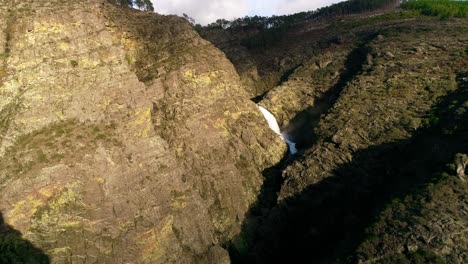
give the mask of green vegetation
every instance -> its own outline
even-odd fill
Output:
[[[17,233],[11,233],[4,235],[0,235],[0,263],[49,263],[49,258],[45,254],[34,248],[34,246],[29,242],[21,238],[21,236]]]
[[[273,45],[278,42],[283,38],[287,31],[287,28],[283,27],[279,27],[281,28],[275,28],[268,30],[262,31],[258,34],[254,36],[247,38],[246,38],[241,41],[241,45],[242,45],[250,49],[259,48],[265,48]]]
[[[337,21],[331,24],[329,27],[330,30],[340,30],[351,29],[362,26],[383,22],[387,22],[393,20],[397,20],[414,18],[421,15],[417,11],[413,10],[399,10],[401,11],[389,12],[378,15],[366,17],[361,19],[357,19],[346,21]]]
[[[434,226],[438,225],[436,221],[438,218],[449,217],[454,218],[459,217],[458,213],[458,208],[463,201],[457,196],[466,192],[466,186],[455,175],[455,169],[452,169],[448,172],[444,172],[437,174],[432,177],[430,182],[414,191],[415,192],[399,199],[395,199],[383,210],[378,219],[371,227],[367,229],[367,236],[357,250],[357,254],[365,259],[374,257],[377,253],[376,249],[380,248],[382,244],[386,244],[391,245],[395,238],[403,237],[406,235],[400,230],[406,230],[403,232],[410,232],[415,230],[422,225],[430,230],[424,232],[435,234]],[[405,252],[388,256],[382,259],[380,263],[446,263],[444,259],[434,253],[429,247],[421,246],[420,247],[414,246],[413,250],[410,248]],[[446,168],[457,167],[453,164],[448,164]],[[388,237],[382,237],[382,234],[387,234]]]
[[[281,35],[279,28],[244,31],[226,28],[223,33],[245,39],[241,45],[257,49],[249,53],[253,58],[244,65],[256,64],[260,77],[266,80],[278,70],[288,71],[298,65],[305,65],[290,76],[289,81],[266,95],[265,105],[283,104],[283,109],[278,110],[279,116],[289,114],[297,97],[303,99],[315,90],[331,87],[324,98],[331,106],[325,107],[320,126],[306,124],[307,132],[314,128],[317,137],[326,139],[323,149],[320,142],[300,158],[297,164],[290,165],[278,178],[289,180],[282,188],[299,190],[308,174],[313,178],[305,191],[265,213],[264,198],[259,198],[260,209],[253,207],[240,235],[234,238],[228,246],[233,263],[264,262],[286,262],[281,256],[287,256],[287,262],[300,262],[295,259],[308,259],[312,262],[334,263],[335,258],[345,263],[358,263],[357,258],[363,262],[373,260],[377,263],[444,263],[440,248],[418,242],[406,244],[406,235],[419,235],[420,229],[407,229],[410,225],[420,228],[409,217],[420,214],[424,216],[416,220],[431,223],[429,234],[440,235],[432,218],[446,204],[458,205],[465,198],[441,194],[451,189],[452,184],[464,185],[453,174],[446,184],[433,186],[430,194],[405,198],[418,190],[429,190],[426,186],[435,172],[463,148],[461,128],[464,119],[459,117],[465,110],[459,106],[465,98],[459,92],[454,97],[459,101],[448,100],[452,107],[441,112],[438,106],[450,94],[463,89],[462,84],[466,77],[457,74],[457,69],[463,69],[464,48],[451,40],[463,38],[464,20],[455,19],[441,23],[437,19],[424,17],[416,10],[398,10],[374,15],[356,16],[317,23],[329,27],[315,31],[314,22],[292,26]],[[333,170],[334,178],[321,179],[321,173],[327,166],[327,155],[321,152],[333,151],[329,159],[337,160],[345,147],[370,142],[377,145],[352,153],[353,161]],[[315,98],[314,107],[295,114],[293,122],[304,115],[310,120],[323,103]],[[365,231],[381,213],[392,218],[374,230],[365,238]],[[226,52],[237,68],[246,67],[237,61],[242,59],[229,48]],[[427,209],[436,201],[430,199],[432,194],[438,195],[442,205],[431,211]],[[335,152],[328,141],[345,146]],[[318,55],[308,55],[305,51],[316,47]],[[363,124],[372,124],[367,131],[359,130]],[[454,241],[456,245],[447,247],[461,249],[460,241]],[[393,231],[394,237],[388,240],[383,236]],[[344,132],[342,137],[335,132],[353,129],[351,133]],[[457,219],[450,210],[443,215]],[[301,34],[302,28],[313,28],[310,32]],[[334,102],[331,91],[340,91],[335,93],[338,103]],[[356,48],[357,40],[363,41],[362,48]],[[275,43],[274,34],[283,39]],[[320,40],[329,45],[316,45]],[[402,217],[396,213],[405,212],[409,213]],[[352,55],[346,49],[355,49]],[[277,99],[288,98],[285,103]],[[265,189],[277,187],[266,185]],[[427,202],[418,204],[419,199]]]
[[[250,17],[248,16],[231,21],[220,19],[208,25],[207,28],[220,28],[224,29],[231,28],[241,28],[246,29],[250,28],[263,29],[269,29],[287,27],[303,22],[311,20],[315,20],[323,18],[328,18],[352,14],[356,14],[388,8],[396,6],[399,1],[393,0],[350,0],[312,11],[302,12],[290,15],[274,16],[268,17],[256,16]]]
[[[0,56],[0,60],[4,60],[8,58],[9,54],[8,52],[4,52],[6,53],[1,53]]]
[[[395,7],[399,1],[391,0],[351,0],[318,9],[314,11],[302,12],[290,15],[274,16],[268,17],[256,16],[240,18],[230,21],[221,18],[205,27],[207,29],[242,30],[259,30],[259,32],[253,36],[248,37],[242,40],[241,44],[249,49],[262,48],[273,46],[284,38],[289,30],[300,23],[314,20],[325,19],[347,15],[356,14]],[[194,27],[198,30],[204,29],[199,24]]]
[[[363,259],[372,258],[379,254],[379,250],[386,247],[388,252],[409,234],[417,234],[421,237],[437,236],[438,240],[429,244],[413,240],[405,251],[399,254],[396,249],[394,254],[388,256],[379,263],[446,263],[441,257],[434,254],[434,249],[444,247],[444,239],[448,239],[449,235],[438,231],[448,228],[439,219],[453,219],[450,221],[456,221],[464,218],[459,209],[466,200],[467,185],[457,172],[464,168],[466,154],[456,152],[466,150],[466,145],[463,140],[466,129],[466,103],[467,96],[466,89],[466,74],[460,74],[458,78],[459,88],[456,92],[450,94],[434,108],[423,122],[423,128],[413,140],[413,151],[418,154],[413,161],[408,161],[407,168],[411,173],[411,179],[407,178],[396,186],[403,187],[412,180],[425,179],[416,184],[414,189],[394,199],[382,210],[377,219],[366,231],[366,236],[356,253]],[[435,142],[444,143],[445,149],[436,154],[431,154],[424,151],[425,145],[436,145]],[[430,164],[432,169],[424,168]],[[449,156],[455,157],[450,159]]]
[[[408,10],[416,10],[420,12],[425,15],[432,16],[438,16],[443,19],[452,17],[465,18],[468,16],[468,1],[438,0],[409,0],[402,3],[401,7]]]
[[[6,105],[1,109],[0,110],[0,139],[3,137],[9,128],[12,121],[14,117],[17,113],[19,110],[21,106],[21,101],[20,96],[17,96],[17,97]]]
[[[357,14],[381,9],[392,8],[398,5],[399,1],[397,0],[350,0],[319,9],[315,12],[315,17],[333,17],[346,15],[353,14]]]
[[[152,0],[109,0],[110,3],[125,7],[135,8],[135,7],[141,10],[148,11],[154,11],[154,7],[151,1]]]
[[[78,66],[78,62],[75,60],[71,60],[70,62],[71,66],[75,68],[76,67]]]
[[[52,163],[61,162],[69,165],[74,164],[85,155],[86,151],[95,149],[100,143],[109,146],[121,146],[122,143],[116,139],[113,126],[87,126],[75,120],[69,120],[62,122],[56,123],[39,130],[18,137],[15,144],[7,149],[7,155],[12,158],[0,161],[0,173],[0,183],[11,177],[15,177],[38,170]],[[80,144],[76,144],[78,140]]]
[[[46,154],[41,150],[38,150],[37,153],[37,158],[38,162],[42,163],[46,163],[49,162],[49,161]]]
[[[3,216],[0,211],[0,263],[10,263],[14,264],[19,263],[36,263],[41,264],[46,263],[50,263],[49,257],[45,253],[38,249],[34,247],[32,243],[22,238],[20,231],[15,230],[4,222]]]

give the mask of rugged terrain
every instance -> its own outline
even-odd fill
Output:
[[[253,100],[270,110],[277,118],[283,129],[299,146],[300,154],[289,158],[278,165],[275,171],[267,172],[276,180],[266,181],[263,194],[245,221],[243,232],[230,244],[231,256],[238,263],[268,263],[276,261],[303,263],[359,262],[366,263],[423,263],[434,262],[463,263],[467,261],[468,244],[466,227],[468,223],[467,186],[464,176],[467,162],[466,155],[468,148],[467,131],[467,52],[468,36],[466,19],[443,20],[406,11],[398,10],[384,13],[376,13],[300,23],[285,32],[244,28],[222,29],[211,28],[200,31],[202,35],[224,51],[235,65]],[[268,37],[279,32],[280,36]]]
[[[92,263],[466,263],[468,259],[468,207],[466,173],[468,161],[468,64],[468,23],[466,19],[428,17],[412,11],[388,10],[323,19],[309,19],[278,29],[260,29],[246,26],[226,28],[193,28],[185,19],[116,7],[104,1],[12,0],[0,2],[0,212],[0,257],[21,262]],[[269,129],[254,103],[262,105],[276,116],[283,131],[297,143],[299,153],[289,156],[285,143]]]
[[[184,19],[119,8],[102,1],[38,1],[2,1],[0,8],[0,51],[2,58],[0,86],[1,157],[0,170],[0,208],[6,223],[47,253],[53,263],[165,263],[169,262],[192,263],[195,258],[199,263],[230,262],[227,253],[220,246],[239,232],[244,215],[255,199],[262,183],[262,170],[278,162],[286,150],[285,144],[272,133],[242,87],[236,71],[223,53],[201,38]]]

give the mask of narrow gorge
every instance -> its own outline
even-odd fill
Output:
[[[206,26],[193,25],[185,18],[126,8],[105,0],[0,0],[0,263],[466,263],[468,259],[468,186],[466,179],[468,160],[468,22],[465,17],[440,18],[406,8],[386,4],[364,12],[324,16],[342,5],[360,3],[352,0],[316,12],[277,17],[264,28],[247,20],[229,26],[213,24]]]

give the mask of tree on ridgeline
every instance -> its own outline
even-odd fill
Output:
[[[195,25],[196,22],[194,18],[191,17],[185,13],[183,13],[183,17],[193,25]]]
[[[111,2],[115,2],[117,4],[121,6],[130,7],[132,7],[132,0],[111,0]]]
[[[268,17],[256,16],[248,16],[230,21],[223,19],[218,19],[217,21],[207,25],[207,28],[221,28],[225,29],[229,28],[258,29],[271,29],[287,27],[304,21],[335,17],[354,14],[357,14],[379,10],[391,9],[399,6],[401,0],[348,0],[312,11],[302,12],[290,15],[285,15]]]
[[[256,48],[264,48],[273,45],[283,38],[284,38],[288,29],[296,25],[307,21],[311,21],[323,19],[328,19],[341,16],[386,10],[391,10],[400,5],[401,0],[349,0],[326,7],[311,11],[302,12],[290,15],[284,15],[267,17],[261,16],[248,16],[230,21],[223,19],[219,19],[214,22],[207,25],[203,28],[211,29],[259,31],[258,33],[242,39],[241,44],[249,49]],[[198,25],[195,28],[200,31],[202,27]]]
[[[140,10],[153,12],[154,11],[154,7],[152,2],[150,1],[152,0],[109,0],[110,3],[120,6],[125,7],[136,8]]]
[[[139,0],[143,3],[142,4],[139,8],[142,10],[149,11],[153,12],[154,11],[154,7],[152,2],[150,1],[152,0]]]

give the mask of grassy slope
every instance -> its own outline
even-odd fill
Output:
[[[416,10],[420,12],[425,15],[438,16],[443,19],[446,19],[450,17],[466,18],[468,15],[468,2],[464,1],[442,0],[419,0],[417,1],[408,1],[402,4],[402,8],[409,10]]]

